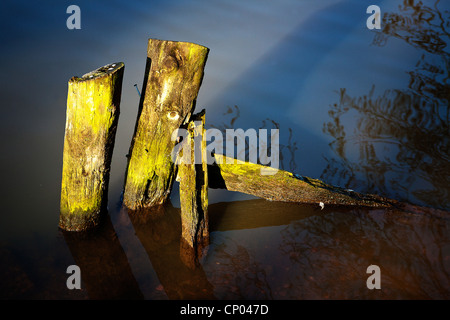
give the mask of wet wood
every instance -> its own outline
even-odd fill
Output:
[[[288,202],[322,204],[323,206],[332,205],[360,206],[369,207],[390,207],[396,205],[397,201],[370,194],[363,194],[350,190],[330,185],[320,180],[298,175],[282,170],[278,170],[273,168],[229,158],[223,155],[214,155],[216,164],[208,165],[209,187],[225,189],[253,195],[267,200]]]
[[[181,208],[182,238],[186,241],[189,246],[196,248],[198,245],[203,246],[209,244],[208,217],[208,179],[206,140],[202,137],[206,137],[205,122],[205,109],[202,112],[192,117],[187,128],[187,136],[183,143],[184,143],[183,153],[178,168],[178,179],[180,183],[180,200]]]
[[[66,121],[64,144],[63,163],[59,226],[64,230],[73,231],[87,230],[98,225],[107,203],[107,194],[111,161],[119,115],[119,109],[124,68],[124,63],[110,64],[79,77],[73,77],[68,84],[68,91]]]
[[[169,197],[175,175],[175,167],[170,155],[177,141],[171,140],[173,132],[183,124],[188,122],[195,107],[196,100],[203,76],[209,48],[192,43],[168,41],[149,39],[147,52],[148,58],[145,79],[137,121],[134,134],[130,148],[125,184],[124,197],[124,205],[128,208],[134,210],[151,207],[155,205],[163,204]]]

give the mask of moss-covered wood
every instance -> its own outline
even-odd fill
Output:
[[[210,188],[221,188],[253,195],[268,200],[289,202],[323,204],[324,206],[329,205],[352,205],[370,207],[389,207],[397,204],[397,201],[370,194],[363,194],[350,190],[326,184],[320,180],[302,176],[281,170],[274,169],[260,165],[229,158],[223,155],[214,155],[216,163],[208,166],[209,184]],[[269,174],[271,169],[273,174]],[[262,170],[266,174],[261,174]]]
[[[119,109],[124,68],[124,64],[120,62],[107,65],[84,75],[80,78],[76,77],[71,78],[68,84],[68,91],[63,158],[63,165],[59,225],[62,229],[70,231],[80,231],[88,229],[97,225],[106,206],[110,167],[119,115]]]
[[[208,175],[206,151],[205,109],[202,112],[192,117],[187,128],[188,133],[184,143],[183,153],[178,168],[178,178],[180,185],[181,220],[182,228],[182,238],[192,247],[197,248],[197,246],[201,247],[209,243],[208,216]]]
[[[189,120],[195,106],[196,100],[203,76],[206,61],[209,49],[205,47],[191,43],[148,39],[148,56],[146,72],[136,126],[130,149],[126,176],[125,178],[124,205],[130,209],[134,210],[164,203],[168,199],[174,179],[175,169],[171,154],[176,142],[171,139],[173,132]]]

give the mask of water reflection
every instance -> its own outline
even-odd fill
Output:
[[[181,222],[180,209],[174,207],[170,204],[138,212],[130,212],[129,215],[137,237],[142,244],[150,260],[160,282],[169,299],[214,299],[212,288],[202,268],[197,262],[191,259],[197,257],[190,250],[190,246],[184,246],[181,237]]]
[[[82,281],[91,299],[143,299],[143,296],[136,281],[129,265],[127,257],[124,252],[109,217],[107,217],[95,230],[84,232],[70,232],[62,231],[65,240],[76,263],[80,268],[82,277]]]
[[[369,298],[388,299],[444,299],[450,297],[450,239],[449,235],[450,221],[448,213],[437,210],[406,206],[403,211],[396,210],[340,209],[333,209],[316,216],[298,221],[285,228],[281,233],[283,239],[280,248],[293,264],[288,268],[296,275],[292,280],[297,284],[290,293],[290,298],[300,298],[363,299]],[[364,283],[367,278],[366,269],[371,263],[380,266],[382,277],[382,290],[368,290]]]
[[[121,211],[121,220],[127,214],[133,226],[121,241],[132,242],[131,234],[142,244],[143,250],[119,242],[114,228],[123,228],[119,220],[114,227],[108,218],[94,233],[63,233],[64,239],[55,246],[36,242],[30,250],[20,251],[4,245],[0,246],[1,265],[0,270],[7,279],[2,281],[1,298],[92,299],[140,299],[144,298],[165,299],[436,299],[450,299],[450,218],[445,211],[408,205],[396,210],[364,209],[326,206],[322,211],[319,206],[265,201],[260,199],[210,204],[211,244],[205,248],[197,264],[192,265],[184,260],[180,242],[181,232],[180,210],[169,205],[138,215]],[[70,264],[78,264],[82,272],[82,290],[67,290],[65,283],[68,276],[65,271]],[[381,267],[381,290],[368,290],[366,269],[371,263]],[[147,288],[146,279],[154,276],[158,279]],[[148,256],[151,266],[143,263]],[[63,245],[67,244],[71,254]]]
[[[257,199],[244,201],[218,203],[210,205],[210,212],[212,235],[212,242],[203,265],[210,281],[213,285],[216,296],[220,299],[278,299],[286,297],[279,293],[279,288],[295,287],[296,283],[286,283],[279,273],[283,274],[286,267],[286,260],[279,257],[277,245],[279,241],[279,230],[300,219],[304,219],[317,214],[319,210],[313,206],[290,203],[271,202],[264,200]]]
[[[251,200],[213,205],[210,214],[213,230],[207,257],[202,264],[216,296],[221,299],[424,299],[446,299],[450,297],[450,219],[445,211],[407,205],[395,210],[361,209],[328,206],[322,210],[316,206],[275,203],[262,200]],[[366,283],[368,276],[367,267],[372,264],[380,265],[382,276],[382,290],[368,290]]]
[[[329,145],[338,157],[327,159],[328,164],[320,177],[331,183],[358,189],[364,192],[380,193],[390,197],[450,210],[450,120],[450,56],[448,44],[450,44],[448,20],[450,11],[440,10],[439,0],[433,7],[411,1],[404,1],[397,13],[385,13],[383,20],[383,29],[376,35],[373,43],[383,47],[392,36],[403,41],[424,53],[413,71],[409,72],[410,80],[407,90],[388,90],[381,94],[375,94],[375,85],[367,95],[353,97],[346,89],[340,89],[338,102],[332,105],[329,111],[330,121],[324,124],[323,131],[334,139]]]

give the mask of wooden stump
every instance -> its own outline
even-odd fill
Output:
[[[103,211],[106,209],[110,167],[119,113],[124,64],[120,62],[107,65],[84,75],[80,78],[74,77],[68,82],[68,91],[66,121],[64,145],[62,180],[59,227],[68,231],[83,231],[98,225]]]
[[[190,246],[196,249],[200,249],[209,243],[208,216],[208,177],[205,121],[205,109],[200,114],[194,115],[188,125],[188,132],[182,152],[181,160],[178,166],[178,178],[180,185],[181,219],[182,227],[182,238]]]
[[[203,77],[205,65],[209,49],[192,43],[167,41],[148,39],[148,53],[147,68],[136,126],[130,149],[125,183],[124,198],[124,204],[127,208],[135,210],[162,204],[168,199],[175,175],[175,169],[171,154],[176,142],[171,139],[172,133],[184,123],[188,122],[195,106],[197,96]]]

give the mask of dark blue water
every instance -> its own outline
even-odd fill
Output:
[[[66,29],[66,9],[72,2],[5,2],[0,3],[1,66],[0,88],[2,117],[0,121],[3,211],[0,216],[1,298],[87,299],[108,297],[157,299],[194,298],[327,299],[450,298],[450,248],[449,229],[450,141],[449,80],[450,52],[449,3],[442,1],[371,1],[382,8],[382,30],[367,30],[366,1],[214,1],[77,1],[81,11],[81,30]],[[280,128],[281,168],[358,191],[376,193],[412,204],[400,212],[294,205],[271,203],[246,195],[210,189],[211,242],[198,269],[189,269],[180,257],[177,185],[170,206],[160,215],[135,220],[119,207],[127,154],[133,132],[139,100],[134,84],[141,88],[145,68],[147,39],[152,38],[195,42],[211,48],[196,108],[205,108],[207,126],[221,128]],[[108,63],[124,61],[125,65],[121,110],[111,171],[109,202],[110,221],[100,234],[80,238],[57,231],[67,91],[67,81]],[[65,287],[67,265],[79,264],[83,271],[83,290],[71,291]],[[372,263],[382,267],[382,291],[366,289],[366,269]]]

